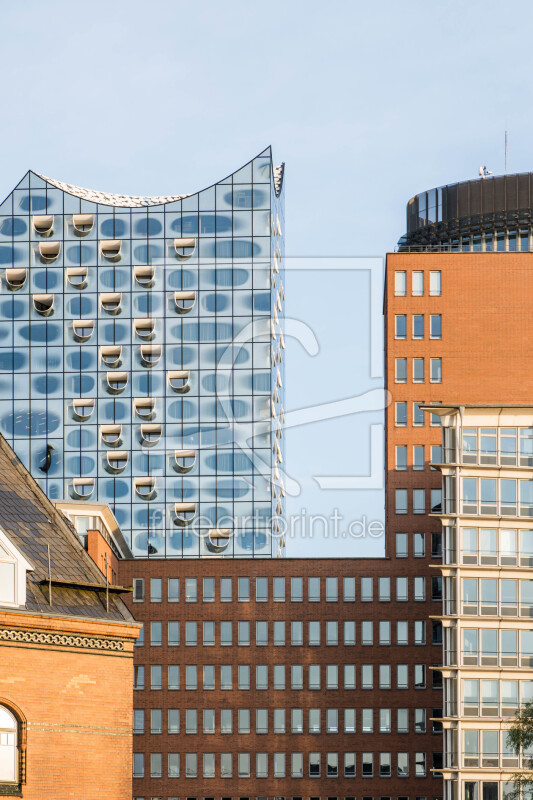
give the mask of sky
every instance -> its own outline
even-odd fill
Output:
[[[508,172],[532,171],[533,109],[529,33],[533,19],[533,5],[523,0],[496,1],[332,0],[271,0],[267,4],[242,0],[110,0],[76,4],[62,0],[1,2],[1,62],[0,195],[5,196],[29,168],[66,182],[100,190],[137,195],[192,193],[228,175],[271,143],[275,162],[286,163],[286,315],[308,327],[315,346],[310,350],[300,335],[288,338],[285,384],[287,416],[293,421],[286,435],[286,468],[292,493],[288,500],[288,516],[294,522],[287,555],[374,556],[382,553],[383,492],[380,477],[382,408],[381,377],[374,364],[381,345],[376,327],[381,325],[380,261],[404,232],[405,202],[419,190],[476,177],[480,164],[500,175],[504,170],[504,132],[508,129]],[[368,476],[356,488],[323,488],[316,476]],[[322,525],[308,525],[309,515],[328,517],[327,538]]]

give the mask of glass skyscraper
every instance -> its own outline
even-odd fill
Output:
[[[283,455],[283,333],[283,166],[274,168],[270,147],[225,179],[196,194],[167,197],[133,197],[86,190],[29,172],[0,206],[0,431],[50,498],[108,502],[136,557],[268,557],[283,554],[284,542],[280,527],[284,490],[279,468]]]

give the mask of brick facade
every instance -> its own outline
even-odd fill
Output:
[[[131,692],[133,661],[132,657],[134,630],[131,625],[1,611],[0,616],[0,703],[13,710],[18,719],[21,744],[22,797],[26,800],[94,800],[128,800],[131,796]],[[3,796],[21,796],[16,789],[12,795],[4,785],[1,790]]]
[[[441,779],[432,777],[433,752],[441,752],[441,735],[432,732],[431,709],[440,707],[441,689],[432,687],[432,673],[426,668],[426,688],[414,689],[415,665],[441,664],[441,647],[432,645],[404,646],[396,644],[396,620],[408,620],[409,644],[413,642],[415,619],[424,620],[429,612],[427,603],[397,602],[394,578],[400,571],[394,561],[341,559],[221,560],[141,560],[120,562],[120,581],[128,585],[141,576],[145,582],[145,602],[126,601],[136,618],[144,623],[144,645],[135,648],[135,664],[145,667],[145,688],[134,692],[134,709],[144,710],[145,734],[134,734],[134,752],[144,755],[144,778],[134,778],[133,797],[311,797],[392,796],[431,797],[441,794]],[[198,778],[185,778],[185,753],[215,753],[215,778],[202,778],[202,758],[198,756]],[[215,665],[215,690],[202,690],[202,670],[198,669],[198,690],[185,689],[185,665]],[[409,578],[410,592],[414,577],[428,572],[427,561],[419,559],[401,563],[401,576]],[[254,688],[254,665],[268,665],[268,691]],[[238,689],[237,664],[248,664],[252,666],[250,690]],[[251,753],[251,777],[237,777],[237,753]],[[215,646],[202,646],[202,621],[215,621]],[[250,734],[238,734],[237,709],[251,709]],[[308,710],[321,708],[321,735],[308,733]],[[220,778],[220,753],[233,753],[233,778]],[[339,753],[339,778],[326,778],[326,753]],[[250,620],[250,646],[238,646],[237,621]],[[220,690],[219,665],[232,665],[233,689]],[[202,578],[215,577],[215,602],[202,602]],[[268,621],[268,646],[255,645],[255,621]],[[308,689],[308,665],[321,665],[321,690]],[[167,777],[167,753],[180,753],[180,778]],[[356,753],[356,777],[345,778],[343,774],[343,753]],[[198,578],[198,602],[185,602],[185,582],[188,577]],[[233,709],[233,734],[221,734],[220,709]],[[180,578],[180,602],[167,602],[167,578]],[[198,709],[198,733],[185,733],[185,709]],[[356,733],[344,733],[342,709],[356,709]],[[215,734],[202,732],[203,708],[215,709]],[[321,752],[321,777],[309,777],[308,753]],[[391,753],[392,777],[379,778],[379,753]],[[162,665],[162,691],[150,689],[150,664]],[[167,665],[180,665],[180,690],[168,689]],[[291,752],[303,753],[303,778],[291,778]],[[286,778],[273,777],[273,753],[285,753]],[[238,576],[250,578],[250,602],[238,602]],[[268,602],[255,602],[257,577],[268,577]],[[291,602],[291,577],[303,577],[303,602]],[[232,621],[232,647],[220,645],[220,621]],[[303,646],[292,646],[290,621],[303,621]],[[291,708],[302,708],[304,733],[291,733]],[[256,709],[268,709],[268,735],[256,733]],[[256,778],[256,753],[268,753],[268,778]],[[292,689],[290,666],[303,665],[304,689]],[[427,732],[414,734],[414,708],[425,709]],[[232,602],[220,602],[220,578],[232,577]],[[379,621],[391,621],[391,646],[379,645]],[[356,689],[343,689],[344,664],[355,665]],[[168,709],[180,709],[180,734],[168,733]],[[391,733],[379,733],[379,708],[391,709]],[[273,577],[285,577],[285,602],[276,602],[273,597]],[[285,708],[285,733],[273,733],[273,717],[275,708]],[[167,622],[180,621],[180,645],[169,646]],[[339,689],[326,689],[326,666],[337,664]],[[343,577],[355,577],[355,602],[343,600]],[[391,601],[379,601],[379,577],[391,577]],[[396,665],[408,665],[409,689],[397,689]],[[285,690],[273,688],[273,665],[285,665]],[[339,733],[326,733],[326,711],[338,709]],[[409,753],[409,777],[397,777],[397,753]],[[150,777],[150,753],[162,754],[162,778]],[[338,577],[338,601],[326,601],[326,578]],[[162,579],[162,602],[150,602],[150,578]],[[343,644],[344,621],[355,621],[356,645]],[[274,621],[285,621],[285,646],[273,645]],[[338,645],[326,645],[326,621],[338,622]],[[379,664],[391,667],[391,688],[379,690]],[[150,734],[150,709],[161,709],[162,733]],[[373,602],[362,601],[361,577],[373,577]],[[397,708],[409,708],[408,732],[397,733]],[[320,602],[308,601],[309,577],[320,578]],[[162,645],[150,645],[150,622],[162,622]],[[373,777],[362,777],[362,753],[374,753]],[[362,688],[362,665],[373,665],[374,690]],[[309,621],[320,621],[320,646],[309,645]],[[426,753],[426,777],[415,777],[415,752]],[[373,621],[373,645],[362,645],[362,621]],[[187,646],[185,622],[197,622],[197,646]],[[362,731],[362,708],[373,708],[373,733]],[[440,604],[435,603],[432,610],[439,614]]]

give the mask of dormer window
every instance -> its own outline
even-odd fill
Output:
[[[34,570],[32,566],[1,529],[0,532],[0,606],[19,607],[24,607],[26,603],[26,572]]]

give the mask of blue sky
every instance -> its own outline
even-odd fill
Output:
[[[481,163],[496,173],[504,172],[504,129],[509,129],[509,172],[531,171],[530,141],[533,131],[531,66],[528,42],[533,6],[523,0],[448,2],[329,0],[272,0],[266,4],[241,1],[94,0],[89,4],[29,1],[2,4],[0,194],[7,194],[28,168],[82,186],[116,192],[147,195],[195,191],[221,178],[272,143],[275,161],[286,161],[286,245],[288,257],[329,257],[321,270],[291,272],[287,277],[287,315],[305,321],[316,333],[320,352],[312,358],[297,342],[288,347],[286,383],[288,410],[361,395],[380,387],[380,379],[369,375],[369,327],[372,316],[382,311],[370,298],[368,273],[361,260],[353,271],[335,269],[335,256],[383,256],[403,233],[405,202],[419,190],[475,176]],[[364,472],[370,460],[370,426],[382,420],[377,410],[299,427],[287,434],[287,466],[303,487],[299,496],[289,499],[289,511],[329,515],[336,506],[346,519],[379,519],[384,511],[382,491],[322,491],[314,479],[317,473],[356,474]],[[288,555],[369,555],[381,552],[382,539],[348,539],[333,545],[319,536],[313,539],[291,540]]]

